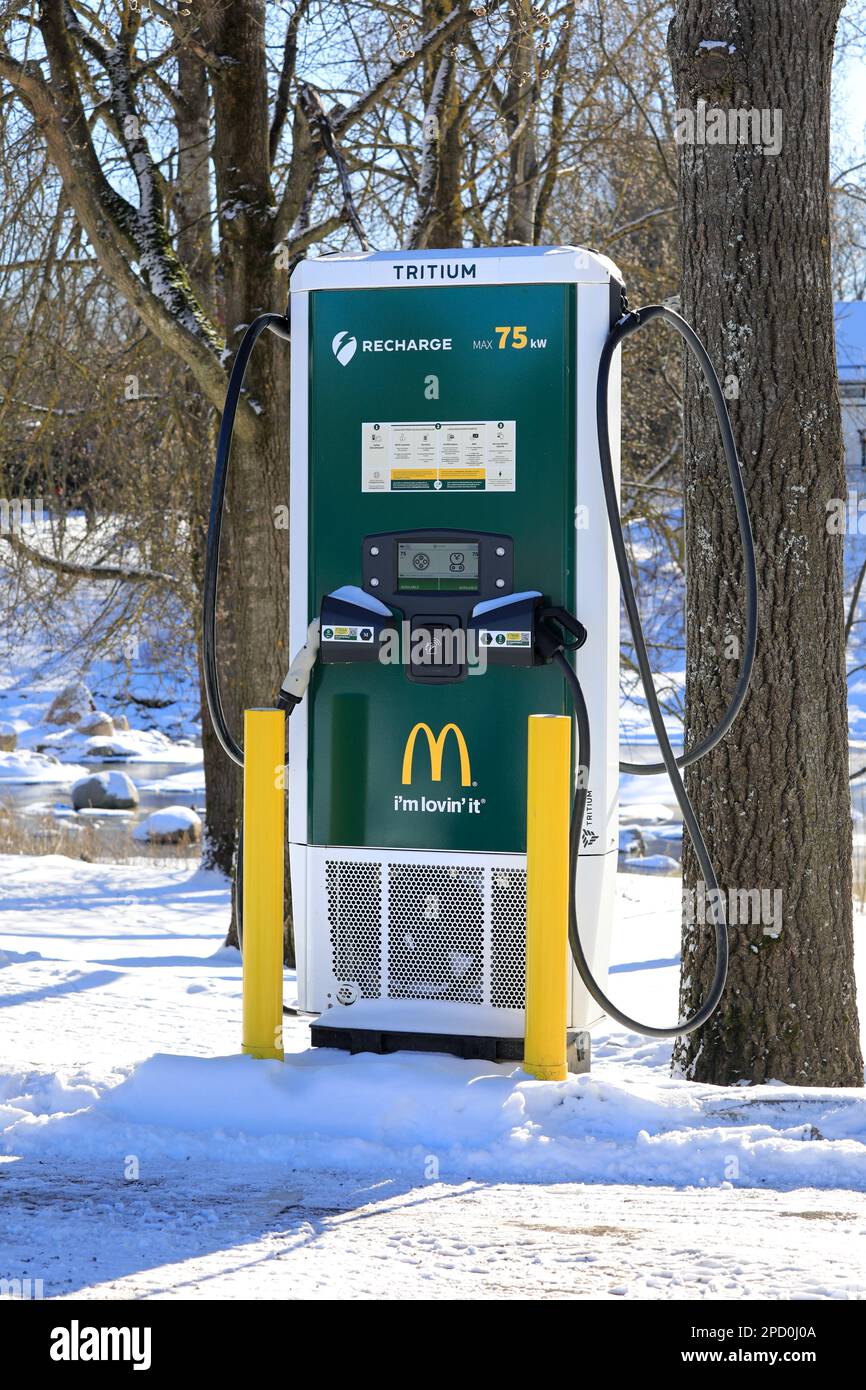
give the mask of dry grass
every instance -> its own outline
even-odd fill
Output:
[[[117,863],[140,859],[196,861],[200,854],[200,846],[192,844],[150,844],[132,839],[133,823],[100,823],[90,818],[57,818],[51,815],[24,814],[16,813],[7,805],[0,803],[0,854],[25,855],[40,855],[55,854],[94,863]]]

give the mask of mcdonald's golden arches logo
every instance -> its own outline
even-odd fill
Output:
[[[448,734],[453,734],[457,745],[460,769],[461,785],[465,787],[472,785],[469,755],[465,739],[459,727],[453,723],[444,724],[437,737],[426,722],[419,722],[412,728],[406,742],[402,766],[402,785],[410,785],[412,780],[413,760],[415,745],[419,732],[426,737],[430,757],[431,779],[436,782],[441,781],[443,755]]]

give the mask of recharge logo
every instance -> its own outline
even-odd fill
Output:
[[[466,787],[471,785],[471,769],[467,746],[461,730],[453,723],[446,724],[440,731],[439,736],[434,735],[429,725],[422,722],[413,726],[406,743],[402,767],[402,785],[410,785],[412,781],[415,743],[420,732],[426,736],[430,760],[431,780],[437,782],[442,780],[442,763],[445,744],[449,733],[453,733],[458,750],[461,780],[461,785]]]
[[[332,341],[332,352],[342,366],[346,366],[353,358],[357,349],[357,339],[346,330],[342,330],[336,334]]]
[[[453,341],[451,337],[434,336],[435,337],[362,339],[360,344],[363,353],[448,352],[453,351]],[[331,345],[332,353],[341,365],[346,366],[353,358],[358,348],[358,339],[348,330],[342,330],[333,337]]]

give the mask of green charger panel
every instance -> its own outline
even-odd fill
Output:
[[[574,608],[575,398],[575,287],[561,284],[316,291],[310,293],[309,502],[310,617],[315,616],[324,595],[344,585],[362,585],[363,538],[383,531],[404,534],[407,543],[400,557],[411,590],[438,592],[443,618],[448,616],[449,592],[467,593],[472,583],[473,550],[451,553],[411,545],[413,532],[435,529],[502,533],[514,539],[514,591],[539,590],[552,601]],[[532,713],[566,713],[569,708],[562,679],[552,667],[520,670],[494,666],[448,685],[410,681],[405,664],[374,662],[316,666],[309,705],[309,838],[314,845],[518,853],[525,851],[526,719]]]

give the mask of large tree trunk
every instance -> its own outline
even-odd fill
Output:
[[[730,409],[746,480],[756,540],[761,604],[758,654],[753,689],[735,730],[686,780],[724,890],[781,890],[782,923],[730,926],[731,968],[721,1007],[705,1029],[678,1044],[674,1063],[695,1080],[724,1084],[772,1080],[811,1085],[861,1085],[863,1077],[853,970],[851,853],[841,537],[827,535],[826,504],[845,490],[833,333],[828,194],[829,99],[833,42],[843,0],[679,0],[668,42],[679,108],[782,110],[783,140],[778,155],[743,144],[681,143],[679,160],[684,312],[704,339],[716,364],[740,383]],[[685,473],[688,585],[686,742],[692,744],[717,722],[736,678],[739,651],[731,636],[742,633],[741,555],[712,408],[691,361],[685,376]],[[680,1008],[691,1012],[706,992],[713,964],[713,928],[685,921]],[[684,882],[694,889],[699,872],[689,847],[684,854]]]
[[[258,342],[246,373],[246,389],[260,409],[258,434],[252,446],[235,437],[229,474],[225,536],[230,582],[226,599],[233,609],[235,630],[243,636],[229,680],[228,708],[240,739],[242,710],[273,706],[287,666],[288,596],[288,537],[277,523],[288,501],[289,346],[266,333]],[[214,163],[216,174],[226,341],[231,351],[236,349],[245,326],[258,314],[285,306],[288,278],[274,254],[273,209],[269,177],[269,122],[266,74],[264,5],[261,0],[238,0],[213,12],[212,47],[230,60],[213,84],[215,115]]]
[[[210,190],[210,106],[206,67],[190,46],[182,46],[178,53],[178,95],[176,121],[178,140],[178,174],[174,209],[178,251],[198,300],[211,318],[216,320],[214,261],[211,240]],[[184,373],[179,394],[180,419],[187,456],[187,472],[191,482],[191,565],[200,613],[215,438],[213,414],[188,370]],[[202,736],[206,799],[203,863],[229,874],[233,869],[238,808],[238,779],[236,770],[218,743],[206,706],[200,648],[197,657],[202,717]],[[232,611],[222,602],[219,614],[219,664],[228,674],[233,646]]]

